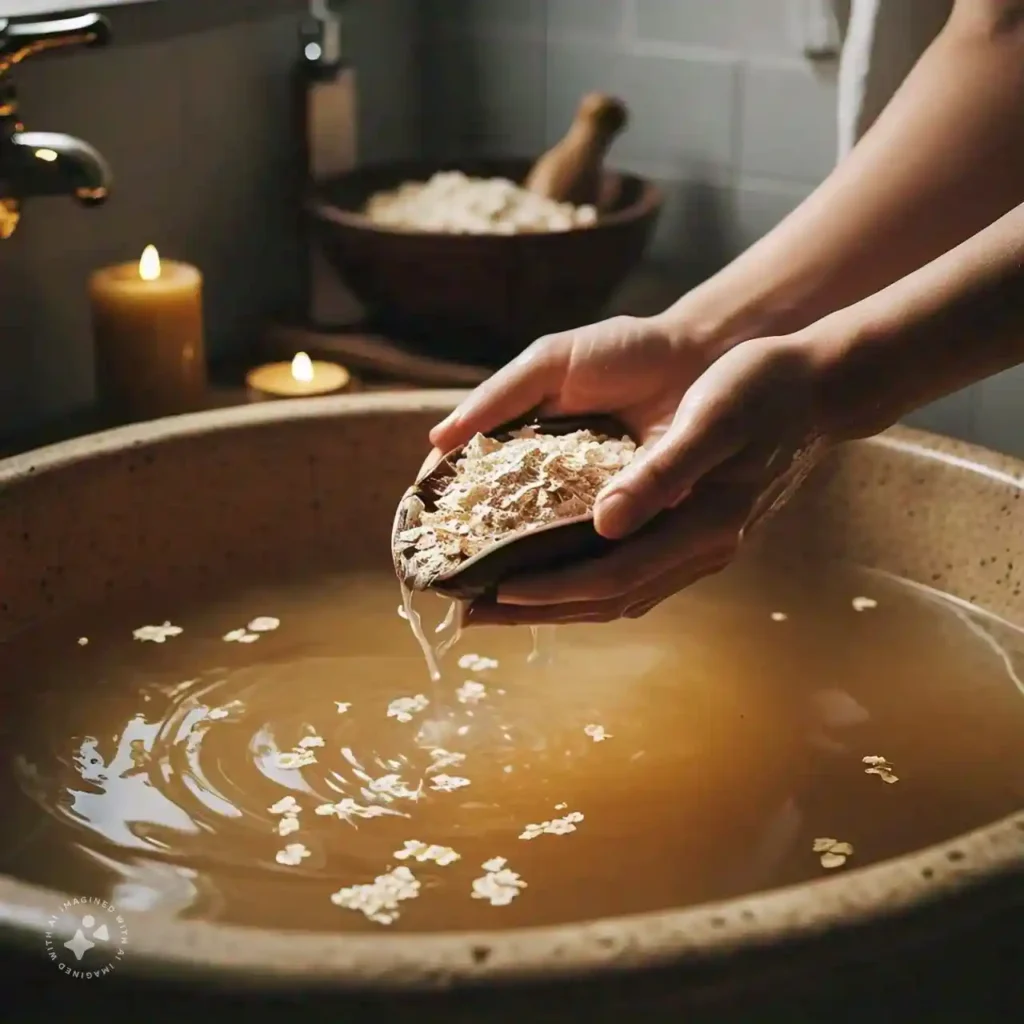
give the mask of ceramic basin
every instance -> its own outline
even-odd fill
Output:
[[[749,1008],[783,1007],[794,1022],[820,983],[831,984],[847,1008],[868,992],[887,992],[887,1006],[930,987],[938,994],[954,963],[975,976],[999,962],[985,942],[1005,956],[1024,954],[1017,914],[1024,899],[1024,812],[937,847],[816,882],[715,905],[565,926],[477,935],[361,936],[269,932],[141,915],[130,917],[131,955],[104,992],[159,995],[142,1017],[147,1020],[179,1019],[202,1005],[256,1017],[274,1007],[330,1012],[333,1020],[506,1020],[621,1020],[625,1012],[656,1019],[769,1020]],[[389,565],[389,531],[394,505],[424,456],[426,429],[459,399],[458,393],[359,396],[266,404],[164,420],[88,437],[0,462],[0,637],[9,636],[63,607],[141,586],[195,585],[225,577],[273,578],[275,572],[310,564],[360,567]],[[826,463],[792,504],[751,543],[773,545],[798,560],[846,558],[946,591],[1015,623],[1024,623],[1024,463],[933,436],[897,428],[878,439],[846,446]],[[0,946],[19,983],[37,985],[27,1004],[44,1016],[43,1000],[65,998],[77,1013],[84,984],[66,992],[43,959],[42,935],[61,895],[0,876]],[[98,982],[87,998],[100,999]]]

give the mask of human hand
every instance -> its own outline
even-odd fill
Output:
[[[662,356],[673,373],[658,375],[657,343],[638,342],[638,367],[631,366],[630,347],[609,343],[608,373],[596,374],[603,353],[602,334],[581,351],[529,353],[508,375],[514,395],[503,394],[501,379],[485,395],[475,394],[457,414],[434,432],[435,443],[445,444],[469,430],[485,429],[555,395],[560,401],[567,392],[571,411],[610,409],[628,417],[626,425],[639,430],[646,450],[601,493],[595,506],[595,528],[605,537],[623,541],[601,557],[559,570],[510,580],[499,589],[496,599],[474,604],[468,622],[479,624],[594,622],[640,616],[677,591],[730,563],[748,527],[784,500],[805,477],[829,442],[819,410],[824,366],[821,349],[796,336],[747,341],[733,348],[686,386],[687,363]],[[580,372],[586,374],[587,389],[564,388]],[[626,397],[619,397],[619,369],[627,377]],[[536,374],[534,360],[548,367],[548,374]]]
[[[651,444],[669,428],[681,397],[712,360],[681,326],[660,317],[640,318],[620,316],[581,328],[542,338],[477,388],[457,409],[431,431],[430,439],[435,448],[431,459],[468,441],[478,432],[486,433],[504,423],[535,413],[550,416],[598,413],[617,416],[638,444]]]

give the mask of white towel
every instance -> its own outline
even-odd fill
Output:
[[[839,71],[838,107],[839,158],[842,158],[872,124],[949,17],[954,0],[832,0],[837,19],[845,28]]]

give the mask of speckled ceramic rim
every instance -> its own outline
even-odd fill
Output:
[[[778,952],[824,938],[861,933],[867,925],[876,936],[928,909],[951,912],[967,904],[1006,905],[1010,899],[1024,900],[1024,810],[978,830],[906,856],[817,881],[714,904],[558,926],[498,932],[363,936],[260,930],[127,914],[130,950],[120,971],[268,988],[320,987],[373,991],[433,989],[505,981],[554,981],[596,973],[670,965],[698,969],[727,961],[739,953]],[[372,394],[265,404],[208,412],[122,428],[43,449],[0,462],[0,486],[83,460],[174,438],[307,418],[333,419],[370,414],[448,413],[464,392]],[[916,431],[897,429],[866,443],[896,449],[920,459],[943,461],[1024,490],[1024,463]],[[0,929],[4,941],[42,950],[47,922],[69,895],[0,877]]]

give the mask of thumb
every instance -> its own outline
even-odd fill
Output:
[[[436,448],[448,451],[468,441],[477,433],[485,433],[503,424],[524,416],[547,399],[556,396],[561,389],[568,363],[568,347],[564,342],[565,335],[555,335],[537,340],[519,356],[480,385],[444,420],[431,430],[429,439]]]
[[[662,511],[675,505],[685,497],[703,477],[740,450],[742,443],[736,430],[704,403],[687,402],[685,397],[670,428],[649,450],[645,449],[628,467],[617,475],[598,496],[595,508],[595,527],[598,533],[609,539],[618,539],[633,533]]]

